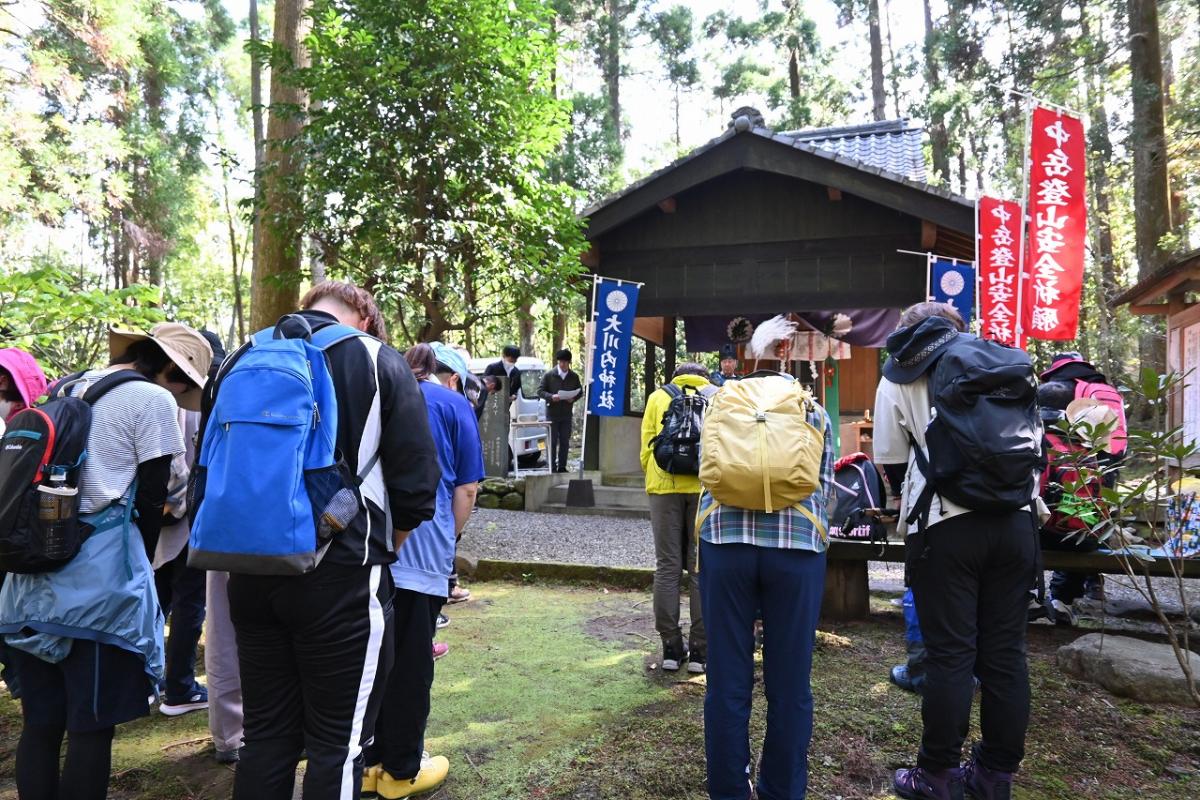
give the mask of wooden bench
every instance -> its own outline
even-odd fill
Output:
[[[903,563],[905,558],[905,546],[903,542],[890,540],[882,546],[865,542],[833,539],[829,546],[822,616],[832,620],[865,619],[869,612],[869,594],[868,561]],[[1043,550],[1042,555],[1044,569],[1113,574],[1126,574],[1119,558],[1111,555]],[[1150,574],[1157,577],[1172,577],[1171,565],[1165,560],[1161,559],[1147,564]],[[1184,577],[1200,579],[1200,559],[1190,559],[1182,562]]]

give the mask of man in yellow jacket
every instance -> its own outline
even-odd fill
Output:
[[[700,489],[699,478],[694,474],[671,473],[660,467],[654,457],[652,440],[663,430],[664,417],[673,398],[666,388],[659,388],[648,397],[642,424],[640,461],[645,476],[655,548],[656,566],[653,584],[653,602],[656,628],[663,642],[662,669],[676,672],[686,660],[688,672],[700,674],[705,671],[706,641],[700,605],[699,582],[690,572],[695,560],[694,528]],[[708,379],[708,372],[701,364],[689,363],[679,364],[670,382],[681,391],[698,393],[706,399],[718,390]],[[680,620],[680,582],[685,568],[691,577],[690,600],[691,625],[687,647],[684,641]]]

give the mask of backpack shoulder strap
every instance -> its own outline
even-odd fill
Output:
[[[149,380],[141,374],[131,369],[125,369],[106,375],[88,387],[80,398],[89,405],[93,405],[111,390],[123,384],[134,382],[149,382]]]
[[[324,327],[312,334],[311,340],[312,344],[322,351],[326,351],[333,346],[345,340],[358,337],[367,338],[375,338],[363,332],[344,324],[336,324]]]
[[[62,378],[54,382],[49,388],[47,395],[48,399],[56,399],[65,395],[66,389],[80,379],[85,373],[85,371],[78,371]]]
[[[679,387],[672,383],[670,382],[664,384],[662,388],[668,395],[672,399],[682,396],[683,392]]]

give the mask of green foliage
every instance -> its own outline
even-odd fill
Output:
[[[411,3],[317,0],[310,11],[315,25],[307,43],[313,65],[296,71],[295,77],[308,92],[312,108],[303,140],[291,144],[304,153],[305,228],[320,244],[328,269],[361,280],[389,305],[405,339],[425,341],[468,327],[489,316],[512,314],[524,301],[563,294],[569,278],[580,271],[581,227],[574,214],[574,191],[545,177],[547,160],[562,139],[568,121],[564,105],[553,98],[550,81],[557,51],[546,6],[534,0],[502,4],[486,0],[421,0]]]
[[[37,358],[48,374],[58,375],[97,365],[107,360],[107,326],[114,325],[145,329],[164,318],[154,306],[161,299],[157,287],[135,285],[108,292],[92,278],[75,275],[54,264],[44,263],[22,272],[0,274],[0,346],[13,346],[28,350]]]

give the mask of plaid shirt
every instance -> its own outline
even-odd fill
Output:
[[[820,489],[801,503],[818,519],[825,523],[826,533],[821,535],[807,516],[791,506],[771,513],[721,505],[704,519],[699,535],[704,541],[715,544],[741,543],[764,547],[824,552],[828,546],[828,516],[834,493],[833,474],[835,460],[832,428],[828,414],[818,405],[814,405],[814,412],[808,415],[808,421],[815,429],[824,431],[824,446],[820,470]],[[699,516],[715,501],[706,489],[701,495],[699,506]]]

